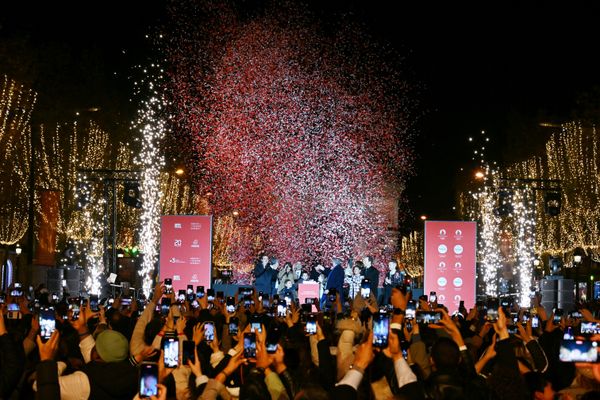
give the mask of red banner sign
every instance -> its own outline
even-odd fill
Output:
[[[202,286],[209,289],[211,282],[212,216],[184,215],[175,215],[173,216],[162,216],[161,223],[160,266],[160,279],[171,278],[174,290],[186,289],[187,285]]]
[[[450,221],[425,221],[425,237],[424,294],[428,295],[431,291],[435,291],[437,295],[437,302],[446,306],[451,314],[458,309],[460,301],[463,300],[467,310],[475,306],[476,276],[476,222]]]

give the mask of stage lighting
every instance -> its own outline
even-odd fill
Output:
[[[142,204],[140,196],[139,184],[136,182],[125,182],[124,187],[123,202],[128,206],[136,208],[141,208]]]
[[[496,215],[503,217],[507,216],[513,212],[512,198],[513,194],[510,190],[502,189],[498,191],[498,198],[497,207],[495,210]]]
[[[547,215],[552,216],[558,216],[560,212],[561,208],[562,199],[561,198],[561,193],[557,191],[552,191],[545,194],[545,211]]]
[[[83,181],[79,181],[76,183],[75,194],[75,202],[77,210],[82,210],[90,202],[90,198],[91,190],[88,182]]]

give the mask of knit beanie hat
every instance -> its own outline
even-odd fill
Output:
[[[128,341],[124,335],[114,330],[106,330],[100,333],[96,339],[96,350],[99,356],[107,363],[121,361],[127,359],[129,352],[129,345]]]

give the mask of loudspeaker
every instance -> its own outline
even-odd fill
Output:
[[[570,279],[552,279],[544,278],[542,281],[542,305],[549,315],[555,307],[560,308],[567,312],[574,310],[575,306],[574,295],[574,282]]]
[[[82,270],[76,269],[66,269],[64,273],[64,278],[66,281],[69,294],[73,297],[79,296],[79,294],[83,288],[82,280],[83,276]]]
[[[64,270],[57,268],[50,268],[45,272],[47,272],[46,281],[46,285],[50,294],[55,293],[60,297],[62,297],[62,291],[63,293],[62,285],[62,281],[64,278]]]

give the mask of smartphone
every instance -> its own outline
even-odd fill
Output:
[[[21,283],[17,282],[15,282],[12,289],[11,294],[12,297],[18,297],[23,296],[23,292]]]
[[[45,308],[40,310],[39,318],[40,332],[41,337],[44,342],[48,340],[56,329],[55,312],[53,308]]]
[[[194,292],[194,286],[192,285],[187,285],[186,293],[187,295],[195,293]]]
[[[79,319],[80,309],[80,303],[79,298],[72,298],[70,299],[69,300],[69,308],[72,312],[72,318],[70,318],[74,321]]]
[[[214,340],[215,336],[215,326],[213,321],[208,321],[203,324],[204,333],[204,340],[208,342],[212,342]]]
[[[229,328],[229,333],[232,337],[233,336],[238,334],[239,326],[239,319],[236,317],[232,317],[231,319],[230,317]]]
[[[14,303],[10,303],[7,307],[7,312],[8,310],[7,317],[9,319],[19,319],[21,315],[20,312],[20,308],[18,304]]]
[[[274,354],[277,350],[281,334],[279,328],[272,328],[268,331],[266,341],[266,347],[267,353]]]
[[[315,304],[315,298],[305,298],[305,304],[311,304],[309,305]]]
[[[6,300],[6,296],[4,294],[0,294],[0,304],[4,304]]]
[[[328,294],[328,298],[329,302],[334,303],[336,300],[337,290],[334,288],[330,288]]]
[[[184,303],[186,299],[186,291],[184,290],[179,290],[178,292],[177,301],[180,303]]]
[[[416,322],[420,324],[435,324],[439,322],[441,320],[442,316],[441,312],[427,311],[417,311],[416,314]]]
[[[123,297],[121,300],[121,308],[123,309],[131,306],[132,301],[131,297]]]
[[[278,302],[277,307],[277,316],[280,317],[286,317],[287,313],[287,305],[285,301],[283,300],[282,300]]]
[[[172,279],[170,278],[165,278],[164,283],[165,290],[165,294],[170,294],[173,292],[172,283]]]
[[[514,335],[518,334],[518,329],[516,325],[510,325],[506,327],[509,334],[513,334]]]
[[[495,308],[491,307],[487,309],[485,317],[485,320],[488,322],[494,323],[495,322],[498,320],[498,310]]]
[[[410,320],[411,320],[415,319],[416,315],[416,303],[414,300],[410,300],[407,304],[407,307],[405,311],[405,319]]]
[[[93,312],[97,312],[99,311],[98,302],[98,295],[92,294],[90,294],[89,298],[89,302],[90,310]]]
[[[250,319],[251,331],[255,332],[262,333],[261,320],[261,319],[259,315],[253,314]]]
[[[226,299],[226,311],[229,313],[234,313],[235,311],[235,298],[231,296],[228,296]]]
[[[185,340],[182,347],[183,355],[182,365],[187,366],[189,360],[193,365],[195,362],[195,350],[196,346],[194,341],[186,340]]]
[[[196,294],[197,298],[203,298],[205,294],[204,286],[197,286],[196,289]]]
[[[573,328],[574,327],[568,326],[565,330],[563,334],[563,339],[566,340],[574,340],[575,338]]]
[[[151,362],[143,362],[140,366],[139,393],[139,398],[148,398],[154,396],[158,396],[158,364]]]
[[[598,362],[598,349],[597,351],[598,344],[596,341],[582,340],[562,340],[560,345],[559,356],[560,361],[565,362],[583,362],[594,363]]]
[[[377,313],[373,315],[373,347],[384,348],[388,346],[388,340],[389,328],[390,316],[387,314],[381,313]]]
[[[160,311],[162,316],[167,316],[169,312],[171,304],[171,299],[169,298],[163,297],[161,300]]]
[[[460,300],[459,305],[459,309],[464,309],[464,300]]]
[[[173,337],[164,337],[162,345],[163,345],[164,357],[164,364],[165,368],[176,368],[179,363],[179,342],[177,338]]]
[[[361,296],[363,299],[367,299],[370,297],[371,291],[371,287],[370,283],[368,279],[363,279],[361,283],[361,287],[360,290]]]
[[[224,292],[222,291],[217,291],[216,294],[216,298],[219,299],[224,299]]]
[[[572,311],[569,316],[573,319],[582,319],[583,317],[583,316],[580,311]]]
[[[207,292],[207,300],[210,301],[214,301],[215,297],[215,293],[214,289],[210,288],[208,288],[206,294]]]
[[[557,308],[554,311],[553,324],[555,325],[559,325],[563,315],[563,309]]]
[[[582,321],[581,323],[580,330],[581,334],[588,335],[600,334],[600,325],[598,322]]]
[[[307,319],[305,327],[305,333],[309,335],[313,335],[317,333],[317,325],[316,318],[314,314],[308,314]]]
[[[437,296],[435,291],[431,291],[429,295],[428,302],[431,303],[435,303],[437,300]]]
[[[248,332],[244,333],[244,357],[247,358],[255,359],[256,357],[256,334],[253,332]]]
[[[532,328],[539,328],[539,317],[536,315],[531,317],[531,324]]]

